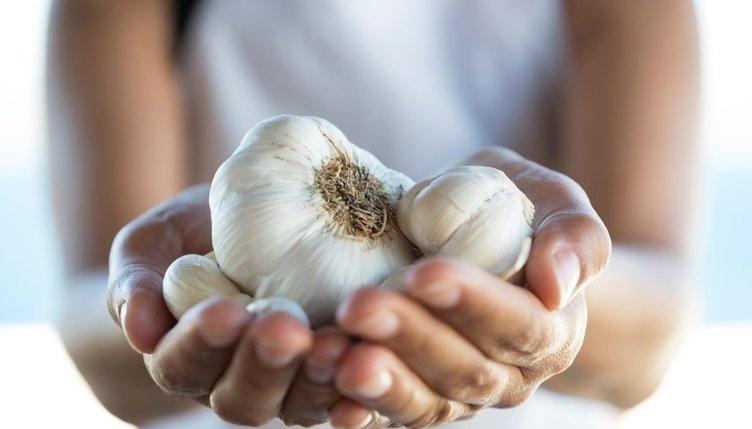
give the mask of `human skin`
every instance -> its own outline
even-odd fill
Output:
[[[691,1],[670,0],[645,2],[580,0],[568,2],[573,58],[555,165],[583,188],[614,239],[612,263],[586,290],[590,323],[581,351],[571,366],[545,384],[560,391],[608,400],[625,408],[649,396],[659,381],[687,319],[692,300],[684,268],[688,260],[693,151],[692,137],[696,90],[696,45]],[[105,266],[105,255],[116,232],[131,219],[183,189],[193,181],[183,166],[187,157],[181,97],[172,60],[168,3],[155,0],[136,2],[62,0],[55,3],[51,23],[49,67],[53,173],[58,214],[69,276],[61,330],[66,346],[106,407],[127,420],[141,422],[187,407],[186,403],[160,394],[143,370],[142,357],[129,351],[121,332],[104,324],[105,312],[101,310],[105,278],[87,275]],[[317,349],[319,336],[282,317],[258,322],[234,309],[226,311],[227,319],[214,317],[226,303],[221,300],[203,303],[184,324],[175,325],[156,293],[138,292],[146,287],[111,295],[116,320],[122,321],[131,346],[145,355],[150,372],[166,390],[198,398],[202,389],[181,384],[179,368],[187,362],[161,360],[156,343],[186,350],[202,328],[236,330],[232,354],[282,325],[295,339],[296,363],[343,344],[339,336]],[[409,360],[395,343],[377,339],[349,350],[334,383],[367,407],[342,399],[329,388],[322,404],[288,407],[287,419],[321,419],[321,409],[338,402],[331,416],[352,422],[378,411],[379,423],[418,415],[441,415],[441,407],[406,410],[405,416],[376,399],[369,402],[356,395],[359,376],[388,355],[395,366]],[[541,318],[555,319],[572,310],[559,310],[558,286],[550,278],[532,287]],[[159,277],[175,254],[163,253],[159,259],[144,251],[138,255],[157,268],[134,276],[135,280],[161,284]],[[186,239],[167,225],[151,224],[143,241],[150,244]],[[410,291],[408,297],[387,294],[387,304],[435,310]],[[340,320],[342,330],[358,331],[348,313],[359,309],[356,295]],[[526,394],[545,378],[569,365],[563,358],[558,367],[519,387]],[[288,378],[299,393],[315,386],[303,370],[297,379]],[[503,153],[481,152],[472,162],[494,164]],[[421,270],[442,271],[446,262],[434,260],[411,277],[421,279]],[[117,244],[111,257],[113,274],[129,261],[118,259]],[[245,417],[230,404],[221,413],[239,418]],[[159,369],[168,367],[177,378],[160,379]],[[538,264],[533,266],[551,277],[552,264]],[[118,309],[124,295],[128,310],[124,322]],[[198,241],[180,251],[205,250]],[[465,340],[484,333],[474,333],[457,331]],[[433,314],[430,322],[452,324]],[[286,385],[282,381],[267,391],[277,391]],[[581,331],[573,328],[571,338],[578,339]],[[579,294],[570,305],[577,305],[585,294]],[[283,406],[269,406],[269,416]],[[570,320],[582,320],[582,310]]]

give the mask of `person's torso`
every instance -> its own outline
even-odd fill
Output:
[[[287,113],[322,116],[341,128],[352,142],[372,152],[388,166],[418,179],[487,145],[507,145],[539,159],[547,153],[565,49],[562,39],[562,6],[558,0],[358,0],[277,0],[273,1],[205,0],[195,10],[183,49],[187,89],[196,180],[209,180],[217,167],[239,143],[245,132],[259,121],[276,114]]]

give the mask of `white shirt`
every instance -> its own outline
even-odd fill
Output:
[[[200,6],[187,39],[185,62],[193,138],[197,155],[194,166],[202,179],[210,179],[217,166],[232,152],[248,129],[261,120],[279,113],[307,114],[324,117],[342,129],[352,142],[370,151],[390,167],[406,173],[416,180],[486,145],[505,145],[538,156],[546,155],[546,135],[551,129],[552,100],[560,86],[564,48],[560,0],[357,0],[277,0],[273,1],[207,0]]]
[[[340,127],[352,142],[370,151],[391,168],[402,171],[416,180],[487,145],[505,145],[540,159],[548,153],[547,140],[552,124],[556,96],[562,80],[562,64],[566,60],[561,1],[552,0],[273,0],[206,0],[197,10],[184,48],[185,81],[191,118],[195,178],[209,181],[218,165],[236,148],[245,132],[261,120],[280,113],[306,114],[323,117]],[[472,420],[454,423],[449,428],[535,427],[598,428],[613,426],[614,411],[605,405],[539,391],[533,398],[515,410],[487,410]],[[224,427],[222,423],[206,409],[162,423],[157,427]],[[268,427],[285,427],[277,420]]]

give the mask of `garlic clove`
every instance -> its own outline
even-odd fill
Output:
[[[522,285],[524,281],[524,268],[530,254],[532,243],[532,238],[529,237],[524,239],[517,258],[513,264],[505,271],[499,272],[498,277],[509,282],[510,283],[518,285]]]
[[[508,280],[521,270],[527,260],[533,235],[532,224],[535,207],[504,173],[491,167],[473,166],[462,166],[449,169],[435,177],[421,182],[408,191],[398,206],[398,223],[404,234],[427,255],[441,255],[455,257],[487,270]]]
[[[463,225],[462,224],[442,247],[439,253],[448,256],[457,256],[469,263],[485,269],[494,274],[506,274],[511,270],[516,269],[512,274],[519,270],[520,255],[524,254],[525,246],[532,235],[532,229],[521,214],[523,208],[518,198],[504,198],[500,196],[485,202]]]
[[[412,244],[399,230],[396,220],[396,207],[403,193],[414,184],[407,176],[383,166],[374,156],[350,143],[341,131],[321,118],[283,115],[263,121],[246,134],[238,149],[217,171],[210,190],[213,248],[222,271],[242,290],[258,298],[282,296],[295,300],[304,308],[314,327],[332,319],[336,304],[358,287],[377,284],[398,268],[410,264],[415,258]]]
[[[248,295],[243,293],[222,273],[217,264],[208,258],[203,256],[191,254],[182,256],[176,260],[168,267],[163,280],[163,295],[168,308],[177,320],[189,309],[207,298],[219,295],[231,298],[243,305],[248,305],[253,299]]]
[[[298,320],[306,326],[310,326],[309,320],[305,312],[299,304],[287,298],[275,296],[266,298],[259,299],[252,302],[245,307],[247,311],[261,318],[265,317],[274,312],[285,312]]]
[[[485,180],[477,172],[461,170],[453,168],[431,179],[425,180],[410,190],[402,201],[398,210],[398,221],[404,233],[427,254],[436,254],[458,228],[469,220],[471,215],[477,211],[478,207],[493,196],[497,189],[493,181]],[[432,221],[427,222],[425,217],[429,213]]]

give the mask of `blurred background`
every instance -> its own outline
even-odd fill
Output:
[[[752,237],[752,62],[748,44],[752,37],[752,2],[719,2],[711,0],[697,0],[697,5],[700,24],[703,74],[703,95],[701,135],[703,151],[701,172],[703,185],[701,222],[702,236],[700,264],[696,267],[702,289],[704,334],[721,348],[725,340],[735,342],[734,331],[743,333],[749,346],[752,321],[752,253],[749,248]],[[10,330],[15,325],[35,329],[53,321],[61,271],[45,165],[44,74],[45,27],[49,4],[48,0],[26,0],[21,2],[2,2],[0,17],[0,206],[0,329]],[[655,422],[671,408],[667,401],[660,404],[648,403],[630,417],[633,424],[648,421]],[[749,370],[745,368],[744,380],[750,382]],[[729,364],[728,360],[714,361],[716,365]],[[678,382],[674,382],[673,393],[679,392]],[[744,351],[752,362],[748,346]],[[0,406],[7,405],[6,401],[0,400]]]

